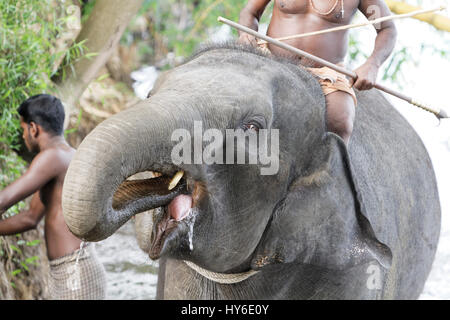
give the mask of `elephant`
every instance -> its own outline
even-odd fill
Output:
[[[140,246],[147,251],[151,259],[159,261],[157,299],[415,299],[419,297],[431,268],[439,239],[441,212],[438,190],[432,164],[422,141],[410,125],[382,94],[375,90],[357,92],[358,103],[353,134],[348,148],[339,136],[327,130],[325,97],[316,78],[290,58],[268,55],[257,49],[231,42],[204,46],[185,62],[161,75],[146,99],[102,122],[82,141],[68,170],[63,189],[63,211],[68,228],[84,241],[99,241],[108,237],[132,217],[141,212],[152,210],[145,219],[135,219],[141,234]],[[182,139],[173,140],[173,132],[179,128],[193,133],[197,121],[203,129],[240,130],[249,136],[264,130],[278,130],[278,169],[275,174],[261,174],[264,163],[174,163],[172,152]],[[154,178],[129,180],[134,174],[148,171],[157,173]],[[217,150],[236,152],[227,142],[221,141]],[[177,171],[184,174],[176,186],[169,188]],[[245,153],[249,157],[251,145],[245,144]],[[205,139],[199,143],[204,147],[209,142]]]

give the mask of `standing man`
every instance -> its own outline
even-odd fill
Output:
[[[370,90],[375,84],[379,68],[392,52],[396,41],[396,29],[393,21],[384,21],[376,29],[377,35],[373,52],[364,64],[355,70],[358,77],[354,83],[348,80],[346,76],[326,67],[322,67],[316,63],[296,56],[301,64],[318,77],[319,82],[326,97],[327,109],[327,122],[328,130],[340,135],[344,141],[348,145],[352,131],[357,101],[352,86],[360,90]],[[377,14],[376,18],[390,15],[389,9],[383,0],[275,0],[274,7],[270,24],[267,32],[268,36],[276,38],[316,31],[349,24],[358,9],[367,17]],[[348,49],[348,30],[301,38],[293,39],[286,41],[290,45],[338,65],[342,65]],[[240,13],[240,23],[257,31],[259,20],[270,0],[250,0]],[[239,41],[257,46],[256,38],[246,33],[240,32]],[[269,44],[268,48],[273,54],[286,55],[293,55],[280,47]]]
[[[17,180],[0,192],[0,217],[8,208],[31,195],[32,197],[29,209],[9,218],[0,221],[0,236],[12,235],[36,228],[40,220],[45,216],[45,239],[50,266],[49,287],[51,299],[103,299],[105,295],[105,272],[103,267],[96,258],[94,247],[89,244],[81,249],[82,242],[70,232],[63,218],[61,203],[61,196],[65,174],[75,151],[65,140],[63,134],[63,126],[65,116],[63,106],[58,98],[45,94],[41,94],[32,97],[23,102],[18,109],[25,145],[30,152],[37,153],[27,171]]]

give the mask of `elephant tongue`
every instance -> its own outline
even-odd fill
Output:
[[[184,218],[188,215],[192,205],[192,197],[189,195],[182,194],[177,196],[169,203],[168,208],[169,215],[174,219],[178,221],[182,220]]]

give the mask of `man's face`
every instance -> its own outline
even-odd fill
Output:
[[[38,145],[36,140],[32,136],[31,131],[30,133],[31,126],[25,122],[23,120],[21,116],[20,125],[23,129],[23,133],[22,137],[28,150],[29,151],[33,153],[38,151],[37,149]]]

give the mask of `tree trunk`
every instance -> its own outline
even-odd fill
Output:
[[[442,15],[433,13],[427,13],[429,14],[424,14],[413,17],[414,18],[428,23],[432,25],[439,30],[450,32],[450,19]],[[385,0],[391,11],[396,14],[403,14],[418,10],[422,10],[423,8],[411,5],[401,1]]]
[[[100,69],[105,65],[119,41],[127,25],[136,14],[144,0],[130,0],[126,1],[118,0],[97,0],[95,6],[88,19],[84,24],[80,33],[77,38],[76,43],[86,40],[85,45],[87,49],[85,53],[90,54],[95,53],[95,55],[89,59],[84,58],[78,61],[71,67],[67,67],[60,73],[65,75],[64,78],[59,77],[55,81],[58,86],[58,95],[65,105],[66,111],[66,120],[75,110],[74,105],[91,81],[95,79]]]

